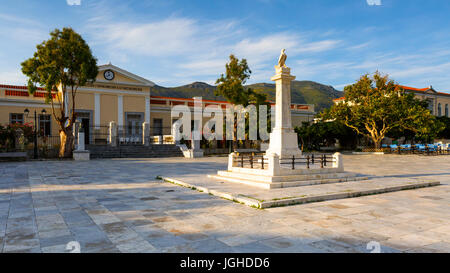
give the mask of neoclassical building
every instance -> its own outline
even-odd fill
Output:
[[[180,98],[152,96],[151,87],[155,85],[152,81],[143,78],[111,64],[99,66],[99,73],[94,83],[79,87],[76,97],[75,112],[86,130],[86,143],[100,142],[105,141],[107,128],[112,120],[129,136],[142,136],[142,123],[147,122],[150,126],[150,135],[156,136],[163,135],[170,135],[173,122],[171,115],[171,107],[182,104],[193,108],[193,98]],[[0,85],[0,124],[4,125],[10,123],[34,123],[34,110],[38,114],[38,129],[45,135],[58,135],[58,126],[51,114],[51,105],[45,103],[44,98],[45,90],[39,88],[32,96],[28,92],[26,86]],[[299,104],[291,104],[293,126],[300,126],[303,121],[312,121],[315,113],[313,105]],[[210,105],[219,105],[224,109],[229,102],[223,101],[203,100],[203,107]],[[71,103],[70,98],[66,98],[65,103],[70,107],[64,107],[70,111]],[[95,137],[103,134],[105,135],[104,139]],[[25,109],[29,110],[30,116],[25,113]],[[55,90],[55,96],[59,92]]]
[[[433,87],[431,86],[424,88],[415,88],[406,86],[402,86],[405,90],[405,91],[413,93],[419,98],[427,100],[429,105],[429,109],[433,115],[438,116],[443,116],[450,117],[449,109],[450,101],[450,93],[439,92],[433,89]]]

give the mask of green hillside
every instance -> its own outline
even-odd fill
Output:
[[[314,104],[317,112],[332,105],[332,100],[343,96],[343,92],[335,89],[333,87],[310,81],[293,81],[291,85],[291,92],[292,90],[291,99],[293,103]],[[248,85],[258,91],[268,94],[270,100],[275,100],[275,84],[261,83],[256,84]]]
[[[160,96],[182,98],[190,98],[198,96],[204,99],[217,100],[225,101],[224,97],[216,96],[214,95],[214,91],[217,87],[201,82],[194,82],[194,83],[182,86],[169,88],[156,85],[156,86],[152,87],[151,92],[151,96]]]
[[[332,105],[332,99],[333,99],[343,96],[343,92],[335,89],[333,87],[310,81],[293,81],[291,86],[292,94],[292,102],[302,104],[314,104],[317,112]],[[219,100],[225,101],[224,97],[214,95],[214,91],[217,87],[201,82],[194,82],[194,83],[182,86],[169,88],[160,86],[154,86],[151,91],[151,94],[155,96],[159,96],[185,98],[191,98],[196,96],[200,96],[204,99]],[[268,94],[269,100],[275,101],[275,85],[267,83],[259,83],[248,85],[248,86],[260,92]]]

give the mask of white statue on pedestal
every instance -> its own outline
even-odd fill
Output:
[[[276,75],[271,78],[271,80],[276,82],[276,104],[275,125],[270,136],[270,142],[269,147],[266,152],[267,155],[276,154],[281,159],[285,159],[295,157],[300,157],[302,154],[298,146],[297,135],[292,127],[291,114],[291,82],[296,78],[290,74],[290,68],[286,66],[287,55],[285,53],[285,49],[281,49],[281,54],[278,61],[278,65],[275,66]]]
[[[223,181],[248,185],[268,189],[294,187],[314,184],[316,182],[323,180],[337,177],[336,173],[341,173],[338,177],[347,178],[351,178],[356,176],[353,174],[344,174],[342,155],[338,153],[333,155],[332,166],[324,167],[327,165],[319,162],[321,159],[316,160],[315,165],[303,156],[301,151],[298,146],[298,138],[297,134],[292,127],[291,114],[291,83],[295,78],[290,72],[290,68],[286,66],[285,62],[287,58],[284,48],[279,58],[278,63],[275,67],[275,75],[270,79],[276,83],[276,96],[275,125],[270,136],[270,143],[265,155],[254,161],[253,155],[247,157],[245,154],[231,153],[228,158],[228,169],[225,171],[218,171],[217,175],[207,175],[210,177]],[[250,161],[250,166],[246,166]]]
[[[285,61],[286,63],[287,55],[285,53],[285,49],[283,49],[282,48],[281,53],[278,60],[278,66],[281,67],[286,67]]]

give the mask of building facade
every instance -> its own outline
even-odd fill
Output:
[[[143,123],[148,123],[150,128],[150,135],[154,136],[165,135],[171,135],[174,120],[171,116],[171,107],[177,105],[186,105],[193,108],[194,98],[179,98],[155,96],[151,96],[151,87],[156,85],[150,81],[111,64],[99,66],[99,73],[95,82],[78,88],[76,99],[75,109],[71,109],[72,103],[69,96],[63,99],[66,111],[75,111],[85,130],[87,144],[106,141],[106,132],[110,122],[114,122],[126,135],[131,136],[142,137]],[[46,91],[40,88],[32,95],[27,92],[27,86],[0,85],[0,124],[21,123],[34,123],[34,110],[38,117],[38,127],[41,135],[47,135],[58,136],[59,128],[52,114],[51,104],[46,104],[44,97]],[[291,104],[293,126],[300,126],[305,121],[312,121],[315,114],[313,105],[297,104]],[[224,101],[202,100],[203,107],[210,105],[218,105],[225,109],[228,102]],[[58,96],[59,91],[55,90],[53,96]],[[24,114],[27,108],[32,115]],[[53,105],[58,108],[58,104]]]
[[[450,105],[450,93],[438,92],[434,90],[432,86],[425,88],[420,89],[406,86],[402,86],[407,92],[414,93],[417,97],[428,101],[428,108],[432,114],[439,117],[442,116],[450,117],[449,109]]]

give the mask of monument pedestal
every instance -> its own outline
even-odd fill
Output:
[[[275,66],[276,73],[277,74],[270,79],[276,83],[276,98],[275,121],[275,125],[270,136],[270,143],[266,154],[276,154],[281,159],[292,158],[292,156],[298,157],[303,155],[298,146],[298,137],[292,127],[291,114],[291,81],[296,78],[290,74],[290,68],[286,67]]]
[[[277,155],[282,159],[288,159],[293,157],[300,157],[302,154],[301,150],[298,147],[298,137],[296,133],[291,129],[282,129],[274,128],[270,136],[270,140],[269,147],[266,151],[266,155],[273,154]]]
[[[90,160],[90,152],[87,150],[82,151],[76,150],[74,151],[73,152],[73,158],[75,161],[79,161]]]
[[[244,184],[267,189],[291,187],[320,184],[341,182],[364,179],[353,174],[344,172],[342,157],[341,153],[336,153],[332,156],[325,157],[322,155],[316,155],[316,157],[304,156],[298,146],[298,137],[292,127],[291,116],[291,81],[296,78],[290,74],[290,69],[282,62],[281,66],[275,66],[276,75],[270,79],[276,82],[276,103],[275,126],[270,136],[270,143],[265,155],[257,158],[253,155],[244,155],[236,153],[229,154],[228,171],[218,171],[217,175],[208,176],[223,181]]]
[[[90,160],[90,152],[87,150],[85,150],[85,144],[84,139],[85,135],[84,132],[78,131],[77,145],[76,150],[73,151],[73,159],[76,161],[86,160]]]
[[[308,169],[303,162],[296,162],[293,169],[290,160],[282,160],[275,154],[266,154],[264,161],[264,168],[261,168],[260,163],[254,163],[253,168],[240,166],[240,156],[236,153],[229,154],[228,171],[218,171],[217,175],[208,175],[208,177],[223,181],[248,185],[265,189],[269,189],[293,187],[322,184],[345,182],[350,181],[364,180],[368,177],[360,177],[353,173],[344,172],[342,156],[340,153],[333,153],[331,166],[323,167],[316,160],[316,164],[310,165]]]

